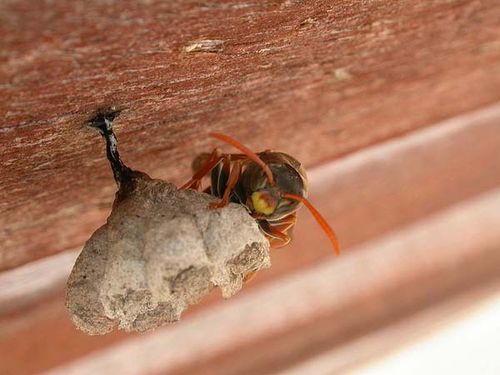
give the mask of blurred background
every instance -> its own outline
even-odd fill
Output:
[[[253,3],[242,1],[56,1],[0,0],[0,370],[0,374],[459,374],[500,374],[500,38],[500,4],[496,1],[265,1]],[[66,279],[85,241],[107,219],[116,190],[100,137],[85,127],[86,121],[99,109],[114,106],[123,110],[115,122],[121,153],[126,163],[155,177],[181,184],[189,178],[192,158],[217,145],[205,135],[212,130],[229,134],[256,151],[271,149],[287,152],[303,162],[310,178],[310,199],[336,231],[344,251],[336,258],[325,235],[305,210],[301,210],[291,245],[272,252],[272,267],[259,273],[237,296],[225,301],[217,290],[187,312],[180,322],[143,335],[116,332],[96,338],[76,330],[63,303]]]

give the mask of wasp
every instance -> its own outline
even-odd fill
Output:
[[[219,148],[215,148],[212,153],[201,153],[193,162],[194,175],[181,189],[200,189],[203,178],[210,174],[210,185],[205,191],[221,200],[210,205],[211,209],[221,208],[233,202],[244,206],[252,217],[256,219],[260,229],[274,248],[287,245],[291,239],[291,231],[297,222],[297,212],[301,204],[305,205],[329,238],[337,255],[340,253],[340,245],[334,232],[327,222],[318,211],[307,199],[308,182],[305,170],[297,160],[288,154],[267,150],[256,154],[238,141],[226,135],[218,133],[209,133],[210,136],[232,146],[241,152],[237,154],[231,153],[222,153]],[[112,127],[113,120],[119,115],[119,110],[111,110],[100,112],[89,122],[90,126],[97,129],[105,139],[107,155],[114,177],[119,189],[126,188],[131,182],[131,176],[134,172],[123,163],[118,152],[117,140]]]
[[[252,217],[256,220],[260,229],[273,247],[281,247],[287,245],[291,239],[291,232],[297,221],[297,211],[302,204],[308,209],[329,238],[337,255],[340,253],[340,247],[336,234],[316,208],[311,204],[307,198],[308,181],[306,173],[300,162],[286,153],[267,150],[259,153],[255,153],[241,143],[226,135],[218,133],[210,133],[209,136],[232,146],[242,153],[223,153],[219,148],[215,148],[211,153],[203,153],[195,158],[192,165],[194,173],[191,179],[180,188],[200,190],[203,178],[210,174],[210,186],[203,191],[221,199],[211,204],[210,208],[214,209],[223,207],[233,202],[244,206]]]

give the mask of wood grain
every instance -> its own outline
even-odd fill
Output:
[[[260,273],[236,298],[245,298],[272,283],[279,285],[281,280],[291,274],[305,272],[325,262],[338,263],[369,245],[373,250],[373,260],[364,262],[363,267],[384,265],[386,257],[382,246],[377,245],[381,237],[389,236],[417,222],[425,229],[429,217],[487,194],[500,186],[500,132],[500,104],[442,122],[399,138],[366,148],[354,154],[312,169],[310,174],[311,198],[337,231],[344,248],[343,256],[332,259],[332,249],[317,225],[302,209],[291,246],[273,252],[273,268]],[[1,364],[0,373],[27,374],[41,371],[114,346],[120,341],[128,342],[136,337],[116,334],[100,338],[87,336],[75,330],[63,305],[63,287],[71,265],[71,254],[62,253],[44,261],[44,266],[34,263],[0,274],[0,352],[9,353],[8,359]],[[498,273],[498,255],[495,249],[496,227],[495,206],[490,201],[480,207],[493,207],[491,215],[478,221],[482,211],[471,214],[458,211],[453,227],[441,224],[436,235],[419,234],[420,241],[427,241],[432,249],[401,250],[399,261],[413,267],[411,279],[404,282],[407,289],[393,290],[396,283],[382,272],[377,276],[386,281],[395,304],[395,314],[402,317],[423,305],[435,303],[470,286],[487,282]],[[257,365],[268,366],[270,359],[264,352],[253,352],[252,348],[265,347],[267,352],[276,354],[276,365],[283,366],[290,361],[280,343],[287,342],[295,330],[314,341],[316,332],[321,340],[321,333],[344,328],[344,339],[348,340],[356,335],[358,321],[354,318],[353,326],[327,325],[330,316],[320,321],[311,316],[305,317],[300,328],[290,324],[290,335],[278,336],[267,345],[251,343],[243,352],[249,354],[248,359]],[[447,284],[434,292],[435,299],[421,296],[429,282],[424,269],[411,262],[415,256],[438,272],[443,271],[437,257],[448,266]],[[377,296],[370,296],[366,295],[365,315],[352,315],[372,321],[370,329],[386,323],[394,315],[390,308],[383,312],[369,306]],[[194,319],[232,301],[223,301],[218,293],[213,293],[209,298],[188,312],[186,319]],[[312,347],[316,353],[335,341],[329,337]],[[344,301],[353,308],[341,315],[349,316],[360,308],[358,303],[350,303],[346,293]],[[213,360],[217,367],[220,360],[230,370],[231,364],[223,356]],[[407,305],[396,307],[414,292],[415,300]],[[465,229],[483,233],[467,237],[469,242],[464,242]],[[361,271],[356,265],[345,274],[357,276]],[[228,339],[226,350],[241,348]],[[293,339],[299,353],[304,341]],[[452,249],[457,241],[466,253]],[[264,357],[263,362],[253,360],[251,356]],[[344,283],[326,283],[340,288]],[[393,277],[411,277],[404,273]],[[440,254],[445,251],[452,259]],[[421,276],[425,281],[416,281]],[[310,329],[311,335],[304,334]]]
[[[100,107],[115,106],[124,109],[116,124],[124,159],[136,168],[179,183],[188,177],[190,161],[196,153],[210,149],[215,144],[206,138],[207,131],[217,129],[241,139],[256,150],[271,148],[287,151],[311,166],[494,102],[500,100],[500,4],[496,0],[430,1],[266,1],[250,3],[243,1],[126,1],[116,2],[93,0],[85,2],[13,0],[0,2],[0,143],[1,182],[0,187],[0,269],[8,269],[57,252],[79,247],[104,220],[112,200],[114,188],[99,136],[85,128],[85,121]]]
[[[500,219],[500,188],[492,192],[458,205],[365,245],[339,259],[331,259],[321,264],[285,277],[241,298],[236,298],[171,327],[129,341],[51,371],[50,375],[101,373],[119,373],[124,375],[155,374],[211,374],[215,375],[258,374],[273,374],[330,348],[338,347],[381,327],[393,324],[430,306],[436,306],[453,296],[489,284],[489,293],[496,292],[500,283],[498,271],[500,264],[500,232],[495,230]],[[469,299],[469,304],[478,303],[473,299]],[[467,308],[467,303],[462,303],[461,309]],[[437,314],[436,319],[445,318]]]

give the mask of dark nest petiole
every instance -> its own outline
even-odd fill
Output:
[[[120,110],[108,110],[98,112],[89,122],[89,126],[98,130],[105,140],[106,142],[106,151],[107,157],[110,163],[114,178],[119,188],[127,181],[130,179],[130,175],[131,169],[124,164],[121,159],[118,151],[117,138],[113,131],[113,122],[120,113]]]

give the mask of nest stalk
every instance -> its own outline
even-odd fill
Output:
[[[130,180],[131,169],[126,166],[122,161],[119,154],[117,140],[113,130],[113,122],[120,112],[115,111],[111,112],[98,114],[90,121],[89,125],[93,128],[97,129],[105,140],[106,144],[106,152],[113,174],[116,183],[119,189],[125,183]]]

